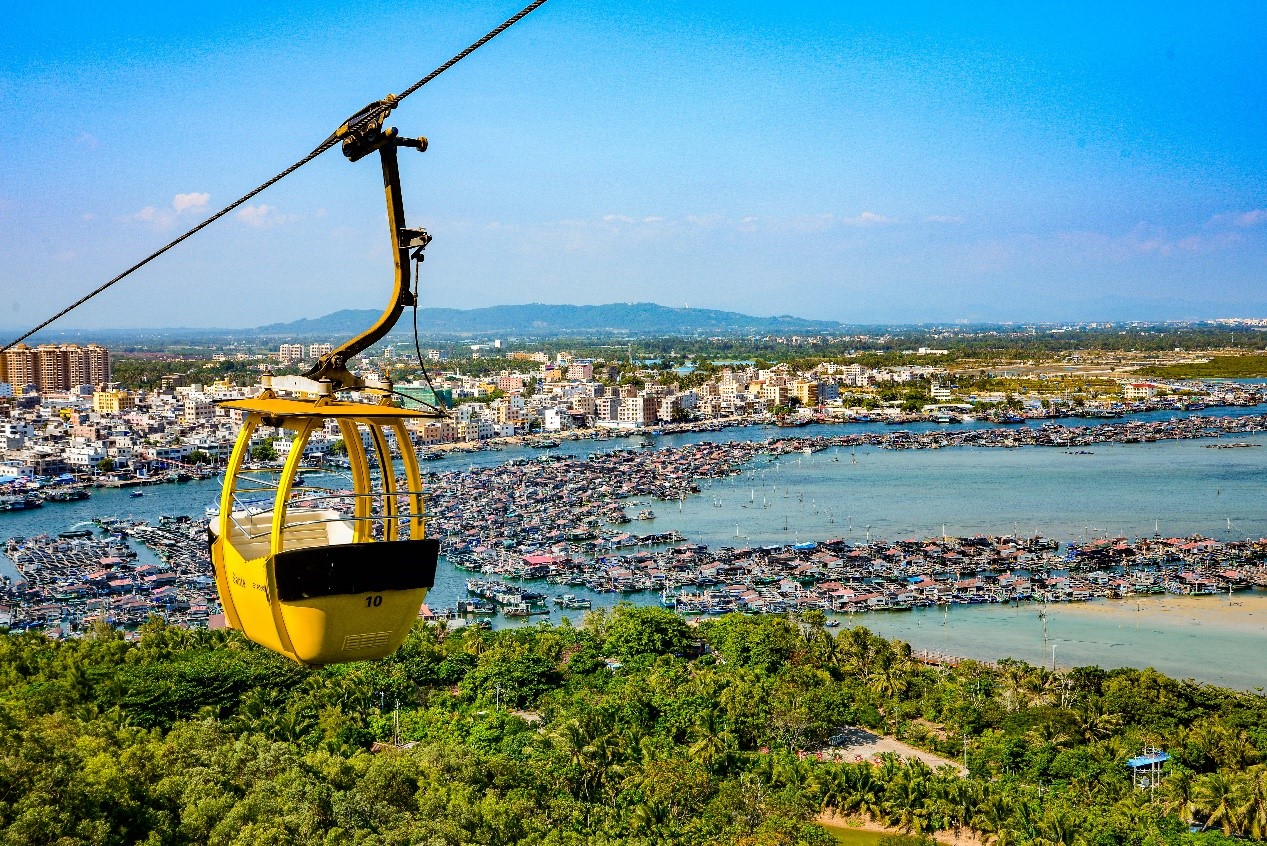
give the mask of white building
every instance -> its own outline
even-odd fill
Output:
[[[545,408],[542,415],[543,427],[546,431],[560,431],[571,428],[572,423],[570,415],[567,410],[557,407]]]
[[[63,451],[64,461],[69,465],[80,470],[88,470],[93,468],[103,460],[109,457],[104,447],[97,443],[70,446]]]
[[[304,356],[304,346],[301,344],[284,344],[280,344],[279,353],[279,358],[282,364],[292,364],[303,360]]]
[[[633,397],[626,397],[621,400],[617,418],[619,422],[630,423],[639,426],[645,426],[655,423],[658,418],[659,402],[655,396],[640,395]]]
[[[185,397],[183,406],[182,421],[188,425],[197,425],[208,424],[214,421],[216,406],[203,394],[190,394]]]
[[[621,398],[617,396],[601,396],[594,399],[594,411],[595,419],[599,421],[615,421],[619,418],[619,414],[621,403]]]
[[[1122,387],[1125,400],[1143,400],[1156,397],[1161,387],[1153,383],[1144,382],[1146,383],[1123,383]]]

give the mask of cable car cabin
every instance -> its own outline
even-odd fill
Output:
[[[218,516],[211,524],[212,555],[220,598],[228,624],[259,644],[311,666],[385,657],[397,649],[406,637],[434,580],[439,543],[424,538],[422,487],[418,463],[403,421],[430,414],[392,406],[319,399],[283,399],[267,395],[223,404],[248,413],[227,467]],[[347,449],[346,470],[332,473],[299,469],[312,435],[337,431]],[[250,446],[263,427],[274,427],[293,439],[280,469],[250,469]],[[304,472],[337,481],[332,487],[315,486],[304,481]],[[398,444],[404,479],[398,480],[390,442]]]

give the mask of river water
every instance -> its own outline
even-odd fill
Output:
[[[927,450],[843,449],[755,461],[742,476],[706,483],[701,494],[679,502],[649,502],[657,518],[638,527],[642,531],[677,529],[690,539],[715,546],[783,544],[808,540],[923,537],[943,534],[1040,533],[1063,542],[1104,535],[1201,534],[1221,538],[1267,537],[1267,434],[1236,438],[1265,446],[1255,449],[1208,449],[1209,440],[1097,445],[1081,456],[1056,448],[985,449],[968,447]],[[1012,657],[1050,665],[1054,656],[1058,665],[1153,666],[1166,673],[1246,689],[1267,686],[1267,594],[1249,592],[1232,598],[1165,598],[1052,606],[1041,620],[1037,605],[960,607],[862,615],[841,623],[863,626],[927,650],[984,659]],[[60,532],[100,515],[154,520],[161,514],[200,515],[218,499],[218,481],[148,487],[138,499],[120,490],[98,489],[87,502],[48,505],[33,511],[0,514],[0,538]],[[509,448],[497,451],[455,455],[426,464],[427,471],[459,469],[542,455],[541,449]],[[720,432],[660,436],[655,446],[675,446],[703,440],[764,440],[790,431],[771,427],[751,427]],[[465,574],[443,563],[428,604],[443,609],[465,595]],[[552,452],[576,455],[636,446],[643,438],[569,442]],[[870,430],[893,431],[881,425],[830,426],[796,430],[797,435],[828,435]],[[615,604],[621,597],[566,588],[604,608]],[[548,620],[578,619],[583,612],[553,610]],[[1261,413],[1261,409],[1205,410],[1208,415]],[[0,556],[0,573],[16,575],[7,559]],[[1170,419],[1172,411],[1137,418]],[[538,583],[540,589],[560,594],[564,589]],[[910,430],[948,428],[916,424]],[[658,601],[651,593],[632,601]]]

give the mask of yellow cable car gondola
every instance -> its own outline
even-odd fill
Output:
[[[406,308],[418,302],[409,284],[410,250],[417,261],[430,238],[425,231],[405,228],[396,152],[401,145],[425,151],[426,139],[405,139],[381,125],[395,102],[392,97],[360,111],[336,132],[345,155],[354,162],[374,150],[380,154],[395,261],[395,298],[373,327],[324,356],[303,376],[264,377],[261,396],[223,404],[246,415],[226,471],[218,516],[210,526],[212,559],[226,622],[253,641],[310,666],[384,657],[397,649],[407,635],[434,580],[439,544],[425,537],[421,475],[405,421],[436,415],[393,406],[391,383],[369,384],[346,368],[347,361],[386,335]],[[350,490],[312,490],[300,482],[301,461],[313,436],[317,433],[338,432],[346,448]],[[253,441],[271,430],[291,442],[281,470],[253,468],[248,460]],[[339,391],[381,392],[381,402],[339,400]],[[401,457],[403,479],[398,481],[392,443]]]

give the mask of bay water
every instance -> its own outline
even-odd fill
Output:
[[[866,447],[757,459],[738,477],[704,482],[702,493],[679,502],[643,502],[630,508],[652,507],[656,519],[639,525],[639,531],[677,530],[690,539],[716,547],[781,544],[842,538],[853,541],[948,535],[1039,533],[1065,543],[1100,536],[1203,535],[1224,539],[1267,536],[1267,434],[1235,437],[1259,448],[1207,449],[1212,440],[1095,445],[1082,454],[1057,448],[994,449],[971,447],[897,451]],[[1228,597],[1170,597],[1052,606],[974,606],[857,615],[840,621],[910,642],[915,648],[987,660],[1010,656],[1040,664],[1154,667],[1168,674],[1250,690],[1267,684],[1267,593],[1251,592]],[[0,515],[0,539],[66,531],[101,516],[155,520],[161,514],[201,516],[217,500],[219,481],[148,487],[138,499],[121,490],[98,489],[89,500]],[[790,433],[771,426],[656,437],[657,448],[700,441],[762,440]],[[429,471],[490,465],[515,458],[539,457],[543,451],[518,447],[453,456],[426,464]],[[465,595],[465,574],[443,562],[428,602],[434,608],[448,607]],[[643,439],[568,442],[551,452],[576,455],[634,446]],[[826,435],[891,428],[864,424],[800,429],[796,435]],[[552,610],[550,617],[494,621],[500,625],[531,624],[543,619],[578,621],[582,612]],[[566,588],[605,608],[622,597]],[[10,562],[0,555],[0,572],[16,575]],[[633,602],[657,602],[655,594],[629,597]],[[558,593],[564,589],[536,583],[543,592]],[[916,424],[910,430],[937,428],[934,424]],[[1240,409],[1204,414],[1247,413]]]

